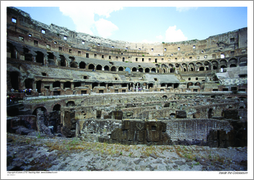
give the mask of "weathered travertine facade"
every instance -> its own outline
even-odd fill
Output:
[[[12,122],[16,118],[23,119],[25,115],[27,120],[35,127],[31,119],[42,118],[46,126],[50,127],[54,132],[61,133],[67,137],[77,136],[81,138],[94,141],[119,142],[127,144],[145,143],[150,144],[175,144],[179,143],[202,144],[221,147],[246,145],[247,108],[247,27],[222,34],[209,37],[203,40],[194,40],[172,43],[165,42],[152,44],[115,41],[72,31],[54,24],[48,25],[33,20],[30,15],[15,8],[7,8],[7,95],[12,95],[21,100],[19,104],[13,104],[8,100],[7,112],[9,119],[8,127],[13,131],[14,126]],[[122,125],[128,123],[132,124],[129,129]],[[37,113],[37,109],[41,109],[45,113]],[[148,127],[141,130],[141,126]]]

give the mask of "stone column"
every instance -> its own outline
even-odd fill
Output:
[[[60,82],[60,88],[63,89],[64,85],[64,83],[62,82]]]
[[[32,61],[35,62],[36,62],[36,56],[33,55],[32,57]]]

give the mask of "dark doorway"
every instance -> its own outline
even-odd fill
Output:
[[[18,81],[19,73],[17,72],[11,72],[10,75],[11,79],[11,83],[12,87],[14,90],[18,90],[19,88],[19,79]]]
[[[38,93],[41,93],[41,81],[37,81],[36,84],[36,88]]]

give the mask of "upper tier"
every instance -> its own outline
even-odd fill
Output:
[[[12,31],[21,35],[25,35],[34,39],[38,39],[44,43],[39,42],[39,45],[43,45],[45,49],[53,51],[59,51],[61,46],[61,50],[74,54],[81,50],[102,54],[118,56],[120,60],[124,57],[123,61],[139,61],[151,63],[188,61],[214,59],[228,57],[245,54],[247,53],[247,27],[226,33],[208,37],[207,39],[201,40],[193,40],[170,43],[165,42],[159,43],[135,43],[123,41],[116,41],[69,30],[66,28],[57,26],[53,24],[47,25],[32,19],[29,14],[14,7],[7,7],[7,25],[8,33]],[[117,61],[118,57],[115,59],[111,59]]]

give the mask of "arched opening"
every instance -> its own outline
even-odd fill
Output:
[[[194,83],[191,82],[187,83],[187,88],[189,88],[189,87],[194,85],[192,84]]]
[[[174,73],[174,68],[170,68],[170,73]]]
[[[68,101],[66,104],[67,107],[74,106],[75,106],[75,105],[74,101]]]
[[[14,90],[18,90],[19,88],[19,80],[18,76],[19,78],[19,73],[17,72],[12,72],[10,73],[11,85]]]
[[[245,57],[241,58],[239,63],[241,63],[239,65],[240,67],[245,66],[247,66],[247,59],[248,58]]]
[[[116,71],[116,67],[114,66],[112,66],[111,69],[111,71]]]
[[[123,67],[119,67],[119,71],[123,71]]]
[[[60,87],[60,81],[55,81],[53,84],[53,88],[58,87]]]
[[[217,61],[214,61],[212,62],[213,70],[217,70],[218,69],[218,65]]]
[[[60,111],[61,107],[61,105],[57,104],[53,107],[53,111]]]
[[[178,82],[177,84],[176,82],[173,86],[175,87],[173,88],[178,88],[179,86]]]
[[[109,71],[109,67],[108,66],[104,66],[104,71]]]
[[[198,86],[200,86],[200,84],[201,83],[197,82],[193,85]]]
[[[44,54],[42,52],[38,51],[35,53],[37,53],[36,57],[36,61],[37,63],[41,63],[44,64]]]
[[[132,69],[132,72],[136,72],[137,70],[136,66],[135,68],[134,66]]]
[[[176,114],[175,113],[171,113],[170,116],[171,118],[175,118],[176,116]]]
[[[78,64],[79,63],[75,62],[75,58],[74,57],[70,57],[71,61],[70,63],[70,67],[75,68],[79,67],[78,66]]]
[[[199,70],[200,71],[204,71],[204,67],[200,67]]]
[[[86,65],[83,61],[81,63],[80,61],[79,68],[81,69],[85,69]]]
[[[153,84],[151,83],[148,84],[148,89],[153,88]]]
[[[195,67],[193,63],[190,63],[189,65],[189,69],[190,71],[194,71],[195,68],[193,67]]]
[[[64,89],[67,88],[71,88],[71,82],[68,81],[64,83]]]
[[[47,111],[45,107],[37,107],[33,112],[32,114],[35,115],[37,115],[37,111],[39,108],[42,112],[43,110],[44,115]]]
[[[143,68],[139,68],[139,72],[143,72]]]
[[[102,70],[102,66],[101,65],[97,65],[96,68],[96,70]]]
[[[225,60],[221,60],[220,62],[221,68],[223,65],[223,68],[227,68],[227,61]]]
[[[62,55],[60,55],[60,60],[61,58],[60,62],[60,66],[66,67],[66,60],[64,56]]]
[[[230,68],[235,67],[237,67],[236,64],[232,64],[231,63]]]
[[[92,69],[93,70],[94,69],[94,65],[92,64],[91,63],[88,67],[88,69]]]
[[[168,68],[168,66],[164,64],[163,65],[162,63],[161,68]]]
[[[161,97],[165,100],[167,99],[167,96],[165,95]]]
[[[48,53],[48,63],[51,65],[55,65],[55,57],[53,53],[49,52]]]
[[[156,69],[154,68],[152,68],[151,71],[151,73],[156,73]]]
[[[145,73],[149,73],[150,71],[149,67],[148,69],[147,67],[145,70]]]
[[[98,83],[92,83],[92,89],[94,89],[94,87],[98,86]]]

